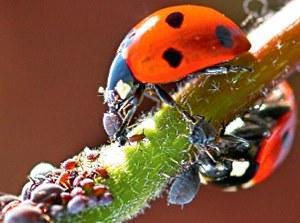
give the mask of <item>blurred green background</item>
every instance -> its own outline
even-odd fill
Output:
[[[0,191],[18,193],[31,167],[41,161],[48,161],[57,165],[64,159],[78,152],[86,145],[94,146],[106,143],[107,139],[101,121],[105,107],[102,103],[102,98],[97,96],[97,90],[100,85],[105,86],[108,70],[118,44],[131,27],[150,13],[165,6],[190,3],[206,5],[216,8],[239,23],[246,17],[242,6],[243,0],[205,0],[191,1],[165,0],[55,1],[22,0],[16,1],[5,0],[0,2],[0,158]],[[214,187],[203,187],[195,202],[186,206],[182,211],[180,207],[168,207],[164,198],[152,203],[152,208],[145,210],[146,214],[132,221],[137,223],[166,222],[180,223],[189,222],[218,223],[223,222],[240,223],[299,222],[300,181],[298,172],[300,167],[299,160],[300,152],[297,148],[300,144],[300,135],[298,130],[294,147],[287,160],[267,182],[252,189],[235,193],[225,193]],[[300,101],[299,75],[294,75],[290,80],[295,89],[297,100]],[[269,1],[269,6],[276,8],[285,1]]]

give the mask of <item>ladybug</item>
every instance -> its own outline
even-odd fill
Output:
[[[248,188],[262,182],[270,176],[287,155],[292,145],[296,127],[296,117],[297,109],[292,89],[285,81],[275,89],[262,104],[257,104],[242,116],[229,123],[225,128],[224,133],[215,144],[216,149],[210,148],[202,149],[199,153],[197,162],[199,165],[199,171],[202,177],[203,182],[210,182],[224,187],[228,189]]]
[[[139,105],[142,101],[146,90],[154,89],[160,100],[171,106],[176,107],[186,120],[194,122],[196,120],[175,103],[172,98],[160,85],[179,81],[193,74],[207,75],[224,74],[230,72],[242,71],[246,72],[250,69],[236,66],[232,66],[224,64],[226,62],[249,50],[250,44],[242,30],[232,21],[221,13],[213,9],[196,5],[180,5],[162,9],[155,12],[136,25],[126,36],[120,45],[110,68],[106,88],[103,93],[105,101],[108,107],[108,111],[104,114],[103,119],[104,129],[112,141],[118,141],[121,145],[126,142],[127,127],[134,115]]]
[[[212,126],[208,123],[200,120],[195,125],[189,138],[191,144],[198,149],[197,159],[175,178],[170,188],[168,196],[168,203],[182,206],[191,202],[197,194],[201,183],[205,184],[210,183],[221,186],[228,191],[234,191],[240,188],[248,188],[262,182],[270,176],[271,174],[286,157],[292,145],[296,127],[297,108],[295,102],[293,92],[287,82],[283,82],[261,103],[256,104],[247,112],[238,118],[226,125],[218,139]]]

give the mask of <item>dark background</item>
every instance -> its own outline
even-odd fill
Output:
[[[186,1],[139,0],[65,1],[8,1],[0,1],[0,144],[1,148],[0,177],[0,191],[18,193],[31,167],[41,161],[49,161],[57,165],[62,160],[78,152],[86,145],[93,146],[105,143],[107,139],[101,124],[102,113],[105,109],[101,98],[97,96],[98,86],[105,85],[108,70],[115,51],[119,43],[128,30],[142,18],[161,7],[181,3],[192,3],[210,5],[222,11],[238,23],[245,17],[241,0],[223,1],[212,0]],[[250,190],[233,193],[224,193],[216,188],[203,187],[196,201],[185,207],[183,211],[177,207],[167,207],[165,199],[153,202],[151,209],[134,221],[138,223],[163,222],[203,222],[207,223],[224,222],[238,223],[299,222],[300,215],[299,204],[300,199],[299,158],[300,152],[298,148],[300,142],[298,130],[294,147],[287,160],[267,182]],[[300,100],[299,75],[294,75],[290,80],[296,91],[297,100]]]

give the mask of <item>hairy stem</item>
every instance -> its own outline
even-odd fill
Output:
[[[252,73],[234,73],[220,76],[200,77],[182,87],[175,96],[177,102],[193,114],[201,114],[213,123],[217,128],[248,108],[257,98],[264,95],[281,80],[300,69],[300,13],[295,11],[300,8],[300,1],[293,1],[264,24],[250,33],[249,38],[253,46],[250,52],[233,61],[233,64],[254,68]],[[147,207],[148,202],[157,197],[166,186],[169,176],[174,176],[188,156],[188,142],[187,137],[189,132],[187,124],[176,110],[168,106],[164,106],[152,116],[143,119],[133,131],[138,132],[144,132],[147,138],[140,142],[122,147],[118,147],[114,144],[101,147],[101,161],[108,170],[110,175],[108,184],[114,197],[113,203],[107,207],[94,208],[77,215],[69,216],[59,220],[59,222],[80,222],[84,223],[99,222],[121,222],[131,218],[139,213],[143,208]]]

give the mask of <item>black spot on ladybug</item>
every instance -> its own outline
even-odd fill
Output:
[[[220,25],[216,27],[215,33],[217,38],[222,46],[226,48],[230,48],[234,45],[233,44],[232,34],[229,29],[222,25]]]
[[[168,25],[174,28],[180,28],[182,24],[184,19],[184,15],[180,12],[174,12],[170,14],[169,14],[166,19],[165,21],[169,24]]]
[[[179,66],[182,60],[183,56],[181,52],[173,48],[168,48],[168,49],[164,51],[163,56],[163,57],[168,63],[171,67],[175,68]]]

